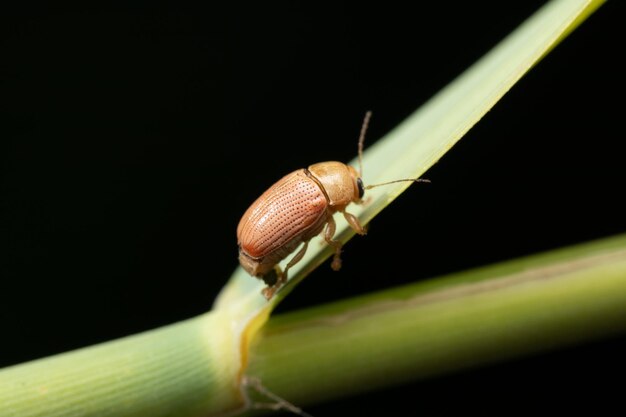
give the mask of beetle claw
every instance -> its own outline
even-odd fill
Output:
[[[277,290],[277,287],[273,286],[271,287],[267,287],[262,290],[261,294],[269,301]]]
[[[342,266],[342,262],[341,258],[337,255],[335,255],[331,264],[331,268],[335,271],[339,271],[340,270]]]

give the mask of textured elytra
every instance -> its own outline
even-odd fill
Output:
[[[326,198],[319,185],[305,174],[305,170],[298,170],[282,178],[258,198],[246,212],[240,221],[237,232],[240,247],[250,256],[256,258],[261,258],[284,246],[293,240],[298,239],[312,227],[317,224],[320,217],[324,216],[328,204]]]

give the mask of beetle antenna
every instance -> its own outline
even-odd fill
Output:
[[[410,178],[408,179],[400,179],[382,183],[369,185],[364,187],[364,189],[368,190],[376,187],[395,183],[402,182],[410,181],[412,182],[431,183],[431,181],[427,179],[417,178],[414,179]]]
[[[359,138],[358,145],[358,155],[359,173],[359,177],[362,177],[363,170],[362,165],[362,159],[364,143],[365,136],[369,123],[372,113],[371,111],[367,111],[364,118]]]

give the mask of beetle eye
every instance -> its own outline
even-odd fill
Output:
[[[363,183],[361,178],[357,178],[358,196],[359,199],[362,199],[364,194],[364,188]]]

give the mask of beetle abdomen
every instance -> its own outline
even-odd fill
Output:
[[[285,176],[271,187],[256,200],[243,216],[237,228],[237,234],[240,248],[250,256],[259,259],[268,255],[280,248],[291,247],[293,243],[298,244],[302,241],[308,239],[312,228],[319,229],[320,221],[325,215],[328,202],[320,187],[315,181],[308,177],[305,170],[301,169]],[[315,230],[315,234],[320,232]]]

